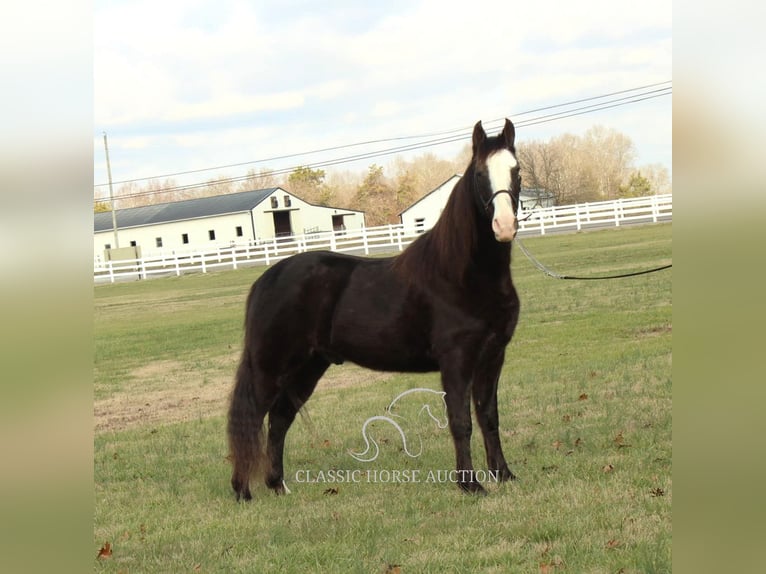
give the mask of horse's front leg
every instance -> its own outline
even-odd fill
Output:
[[[474,494],[486,495],[486,491],[476,479],[472,461],[470,446],[472,427],[470,408],[470,371],[456,358],[444,361],[441,367],[442,382],[444,391],[449,425],[455,448],[456,458],[457,484],[463,491]]]
[[[485,358],[479,361],[473,382],[472,391],[477,420],[482,432],[488,466],[488,470],[498,473],[498,477],[500,481],[512,480],[516,478],[509,468],[506,461],[502,450],[499,433],[499,418],[497,404],[497,389],[499,377],[504,360],[504,351],[500,350],[494,356]]]

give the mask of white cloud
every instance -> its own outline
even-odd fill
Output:
[[[578,3],[518,2],[477,0],[457,11],[437,0],[391,4],[390,9],[365,19],[363,26],[337,25],[333,1],[310,13],[273,3],[237,0],[97,1],[95,17],[95,125],[97,132],[120,128],[133,137],[162,143],[168,171],[199,168],[382,137],[409,135],[472,125],[478,119],[492,119],[535,107],[671,79],[670,4],[660,0],[629,4],[584,0]],[[133,166],[131,176],[147,175],[148,161]],[[140,149],[133,144],[110,139],[110,147]],[[100,182],[101,162],[96,157],[96,180]],[[627,134],[636,140],[644,136],[637,132]],[[641,122],[625,122],[637,129]],[[584,118],[592,123],[604,118]]]

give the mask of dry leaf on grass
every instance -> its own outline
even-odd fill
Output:
[[[98,552],[97,559],[108,558],[112,557],[112,550],[110,542],[106,541]]]

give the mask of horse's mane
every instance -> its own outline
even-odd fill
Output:
[[[479,235],[477,227],[476,205],[472,197],[470,186],[473,181],[473,166],[471,165],[453,188],[443,211],[433,228],[422,235],[394,260],[394,270],[407,281],[417,280],[427,283],[438,277],[462,285],[469,267],[472,263],[479,243]]]

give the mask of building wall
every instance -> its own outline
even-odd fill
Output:
[[[293,235],[308,233],[328,232],[333,230],[333,215],[344,215],[343,220],[346,229],[358,229],[364,226],[364,213],[337,208],[314,206],[281,189],[277,190],[249,212],[208,217],[118,230],[120,247],[130,246],[133,241],[141,248],[142,254],[146,255],[166,251],[188,251],[219,246],[229,246],[234,243],[241,244],[271,240],[275,237],[275,212],[288,212]],[[94,258],[101,261],[107,245],[115,247],[113,230],[94,233]],[[215,239],[210,239],[210,230],[214,231]],[[161,238],[162,246],[157,246],[157,238]],[[188,243],[183,242],[183,234],[187,235]],[[238,235],[237,227],[241,228],[242,235]],[[273,197],[276,201],[276,208],[272,202]]]
[[[451,192],[460,177],[456,175],[401,213],[400,218],[405,227],[416,227],[420,226],[427,230],[434,226],[444,208]],[[540,194],[541,197],[530,191],[521,191],[521,209],[530,209],[534,207],[551,207],[555,205],[554,195],[550,194]]]
[[[443,210],[449,196],[460,177],[456,175],[401,213],[400,220],[405,227],[416,227],[421,226],[424,230],[428,230],[435,224]]]
[[[266,240],[274,238],[276,233],[274,212],[289,212],[292,233],[296,235],[333,231],[333,215],[344,215],[343,219],[346,229],[358,229],[364,226],[364,212],[354,211],[344,209],[312,205],[281,189],[278,189],[255,208],[254,213],[257,240]],[[277,208],[273,207],[272,198],[276,199]],[[285,200],[289,196],[289,206]]]
[[[118,230],[120,248],[130,246],[134,240],[141,249],[143,255],[161,251],[188,250],[220,245],[229,245],[233,242],[244,243],[254,239],[250,212],[158,224]],[[110,230],[94,234],[94,256],[103,258],[103,252],[107,244],[114,248],[114,232]],[[241,228],[242,236],[237,236],[237,227]],[[215,239],[210,239],[210,230],[214,231]],[[183,234],[187,235],[188,243],[183,243]],[[162,246],[157,246],[157,238],[162,239]]]

